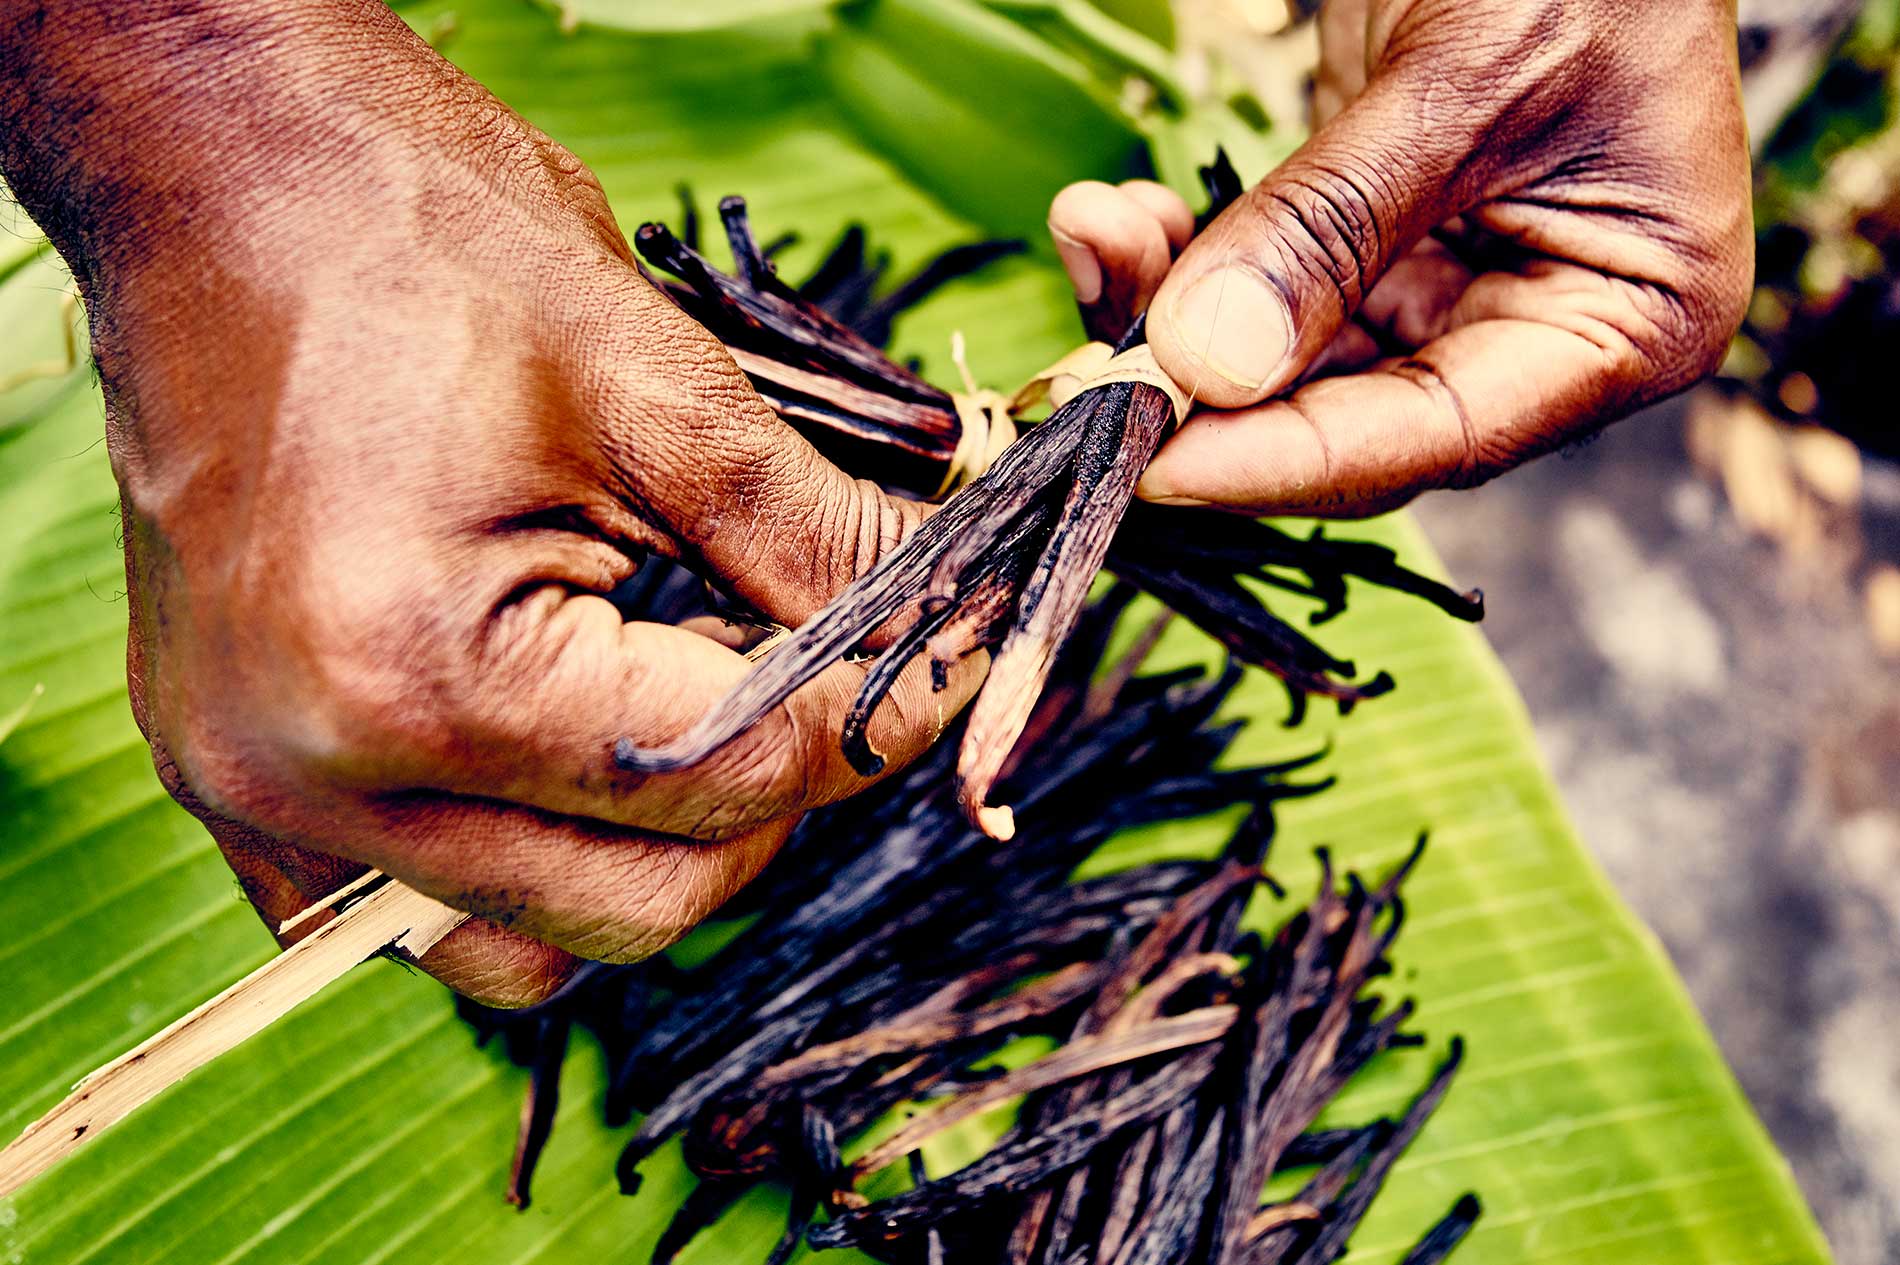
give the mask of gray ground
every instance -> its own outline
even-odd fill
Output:
[[[1900,1261],[1900,783],[1900,669],[1876,656],[1849,567],[1791,563],[1772,546],[1747,538],[1718,492],[1695,474],[1684,452],[1680,407],[1667,407],[1618,427],[1577,453],[1546,459],[1478,491],[1427,496],[1418,512],[1458,580],[1483,586],[1491,600],[1486,629],[1529,703],[1543,748],[1584,836],[1629,900],[1661,935],[1752,1100],[1791,1162],[1843,1265]],[[1875,556],[1900,557],[1900,472],[1871,470],[1862,529]]]

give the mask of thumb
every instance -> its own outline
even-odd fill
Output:
[[[1426,126],[1405,80],[1394,74],[1381,79],[1320,129],[1291,158],[1224,212],[1183,253],[1158,292],[1149,317],[1148,338],[1160,366],[1196,400],[1224,409],[1251,405],[1295,382],[1350,318],[1383,271],[1433,226],[1456,214],[1453,179],[1468,174],[1469,145],[1454,138],[1467,129]]]

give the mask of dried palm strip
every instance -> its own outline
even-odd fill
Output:
[[[12,1193],[197,1068],[241,1044],[371,956],[389,947],[418,958],[469,916],[390,879],[349,906],[322,927],[141,1044],[83,1079],[69,1096],[30,1126],[0,1154],[0,1198]]]

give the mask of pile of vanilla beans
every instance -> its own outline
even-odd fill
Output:
[[[1375,544],[1290,535],[1264,523],[1214,511],[1132,504],[1136,480],[1175,419],[1166,393],[1145,383],[1114,382],[1088,387],[1036,424],[869,572],[776,646],[738,686],[691,730],[665,748],[643,749],[624,739],[615,756],[627,770],[658,772],[693,765],[748,729],[830,664],[884,638],[839,741],[857,769],[874,773],[883,763],[866,739],[868,719],[913,657],[928,655],[940,687],[950,659],[994,647],[989,674],[964,727],[956,776],[963,811],[995,838],[1013,829],[1009,809],[988,804],[996,778],[1026,727],[1053,661],[1103,567],[1143,589],[1212,635],[1239,661],[1265,668],[1286,683],[1297,720],[1309,695],[1331,696],[1343,709],[1392,687],[1385,673],[1355,684],[1356,666],[1331,654],[1265,607],[1249,580],[1318,600],[1315,624],[1342,610],[1347,576],[1413,594],[1462,619],[1481,617],[1480,595],[1461,593],[1398,566],[1391,551]],[[640,228],[635,245],[675,302],[722,339],[768,403],[850,471],[915,497],[942,489],[964,427],[952,397],[879,349],[895,312],[943,281],[993,258],[1007,247],[978,244],[944,256],[882,300],[873,297],[883,264],[865,261],[862,233],[851,232],[803,287],[784,282],[750,228],[744,202],[728,197],[719,208],[735,267],[728,275],[695,250],[698,222],[689,213],[684,238],[655,223]],[[1090,322],[1127,350],[1143,340],[1142,320],[1098,308]],[[1215,212],[1239,193],[1241,183],[1223,159],[1203,173]]]
[[[1383,1050],[1415,1044],[1409,1006],[1373,993],[1403,919],[1400,887],[1418,853],[1370,886],[1325,864],[1317,895],[1267,940],[1243,928],[1243,911],[1261,888],[1283,895],[1263,869],[1278,801],[1325,789],[1288,765],[1219,767],[1241,725],[1216,718],[1245,663],[1267,668],[1287,685],[1296,719],[1310,693],[1349,705],[1391,687],[1383,673],[1366,679],[1264,607],[1262,584],[1313,600],[1315,623],[1343,610],[1348,576],[1414,594],[1463,619],[1480,615],[1479,601],[1399,567],[1389,550],[1210,512],[1130,504],[1133,483],[1173,416],[1162,392],[1138,383],[1086,389],[1019,440],[868,576],[769,652],[736,692],[675,749],[617,753],[631,769],[688,765],[737,734],[833,660],[883,642],[840,743],[860,769],[877,770],[865,723],[906,662],[999,647],[984,694],[931,753],[852,800],[808,815],[767,871],[723,913],[756,921],[701,964],[587,965],[550,1001],[517,1013],[462,1006],[484,1041],[497,1033],[531,1075],[508,1197],[523,1206],[553,1115],[571,1029],[592,1031],[609,1060],[608,1124],[641,1121],[618,1166],[622,1190],[637,1190],[639,1163],[676,1135],[699,1182],[659,1241],[653,1260],[668,1262],[747,1190],[769,1179],[793,1191],[776,1265],[806,1243],[922,1265],[1322,1265],[1337,1258],[1397,1159],[1441,1100],[1460,1056],[1458,1042],[1404,1112],[1345,1128],[1314,1124],[1353,1074]],[[720,336],[769,403],[849,471],[911,496],[941,488],[963,424],[950,397],[881,352],[893,315],[940,283],[1006,252],[1007,245],[965,246],[880,298],[883,265],[853,229],[802,287],[781,282],[735,198],[719,206],[736,265],[724,274],[700,257],[690,198],[680,236],[649,224],[637,245],[676,302]],[[1218,858],[1158,861],[1078,879],[1076,869],[1118,830],[1226,811],[1243,821]],[[615,596],[628,618],[754,617],[704,580],[656,558]],[[1230,653],[1227,670],[1140,674],[1166,612],[1108,646],[1142,590],[1212,634]],[[922,1159],[928,1138],[1015,1102],[1015,1120],[975,1162],[933,1175]],[[1441,1261],[1479,1216],[1468,1194],[1419,1240],[1402,1265]],[[1221,163],[1205,174],[1217,209],[1239,186]],[[1095,310],[1091,323],[1138,343],[1141,325]],[[1118,580],[1093,602],[1087,595],[1103,566]],[[986,805],[993,789],[1014,806],[1014,818]]]
[[[644,1115],[618,1166],[623,1191],[638,1189],[637,1165],[675,1134],[700,1182],[655,1247],[654,1262],[669,1261],[744,1192],[766,1179],[791,1187],[790,1222],[770,1262],[785,1262],[800,1244],[857,1247],[885,1261],[1065,1265],[1321,1265],[1337,1258],[1397,1159],[1443,1096],[1458,1059],[1458,1043],[1412,1104],[1393,1118],[1315,1130],[1314,1119],[1368,1059],[1420,1039],[1402,1030],[1412,1010],[1373,993],[1402,922],[1401,884],[1418,852],[1370,887],[1325,865],[1317,896],[1267,941],[1243,929],[1242,912],[1258,887],[1279,891],[1263,871],[1277,801],[1324,791],[1325,780],[1296,781],[1309,759],[1271,766],[1219,767],[1241,725],[1216,718],[1240,672],[1137,674],[1147,637],[1112,661],[1105,649],[1135,590],[1119,584],[1088,608],[1064,646],[1001,785],[1016,798],[1022,830],[1000,845],[966,822],[953,795],[951,741],[856,799],[808,815],[778,858],[727,913],[757,915],[750,927],[697,967],[588,965],[551,1001],[518,1013],[463,1006],[484,1039],[498,1031],[532,1076],[509,1193],[521,1205],[554,1116],[560,1069],[573,1025],[593,1031],[609,1060],[608,1123]],[[1157,861],[1081,879],[1074,872],[1111,834],[1128,827],[1240,809],[1245,820],[1216,859]],[[981,1159],[949,1173],[926,1175],[919,1147],[939,1131],[1020,1099],[1016,1121]],[[1478,1202],[1467,1195],[1425,1234],[1404,1265],[1441,1261],[1478,1217]],[[697,611],[701,586],[678,575],[649,587],[642,606],[676,617]],[[909,1165],[909,1189],[868,1201],[859,1186],[890,1165]],[[1024,1063],[1005,1053],[1024,1036],[1054,1041],[1051,1051]],[[1262,1205],[1269,1179],[1305,1169],[1295,1192]]]

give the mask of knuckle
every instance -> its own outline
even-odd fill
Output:
[[[1650,295],[1645,303],[1647,329],[1636,339],[1637,363],[1621,366],[1623,380],[1649,383],[1642,402],[1678,391],[1713,372],[1723,361],[1749,295],[1745,289],[1737,296],[1719,285],[1706,284]]]
[[[1336,291],[1343,309],[1352,310],[1364,298],[1385,259],[1390,222],[1397,217],[1393,199],[1381,186],[1381,180],[1364,171],[1349,170],[1344,163],[1327,167],[1311,166],[1274,181],[1263,191],[1265,223],[1291,256],[1291,262],[1310,278]]]
[[[709,849],[672,843],[660,844],[639,856],[614,893],[593,905],[587,917],[575,919],[573,932],[563,940],[568,949],[589,959],[616,963],[635,962],[655,955],[682,938],[723,902],[726,892],[715,873],[718,863]]]
[[[1754,267],[1754,235],[1750,232],[1740,235],[1740,239],[1726,254],[1724,265],[1711,270],[1707,283],[1708,291],[1699,304],[1702,314],[1697,377],[1712,373],[1721,363],[1736,332],[1740,329],[1753,295]]]
[[[579,219],[614,254],[625,255],[628,251],[603,187],[596,175],[575,155],[557,142],[541,136],[538,147],[540,177],[557,203]]]
[[[702,534],[727,533],[740,544],[730,555],[728,579],[743,591],[769,597],[771,613],[787,624],[800,622],[873,567],[906,536],[912,518],[868,480],[854,479],[826,466],[815,452],[796,447],[772,445],[752,450],[732,463],[700,529]]]
[[[162,787],[172,799],[189,809],[195,797],[188,780],[168,745],[153,734],[148,734],[148,744],[155,772]]]
[[[564,986],[579,967],[579,959],[539,942],[522,938],[506,951],[466,974],[455,974],[444,981],[460,993],[487,1006],[498,1009],[521,1009],[546,1001]]]
[[[156,643],[140,648],[130,679],[134,713],[159,785],[172,800],[209,827],[221,819],[249,822],[265,801],[278,764],[270,738],[251,725],[239,673],[224,657],[208,663],[203,656]]]
[[[722,780],[732,789],[695,833],[700,838],[723,839],[747,827],[805,806],[812,790],[811,767],[814,757],[812,727],[804,722],[795,703],[768,716],[745,740],[735,744]]]
[[[208,827],[222,821],[252,822],[268,809],[271,800],[267,754],[248,744],[228,740],[225,727],[207,712],[199,709],[182,716],[167,715],[162,731],[154,724],[145,734],[156,777],[169,797]]]
[[[204,725],[183,725],[185,736],[174,746],[159,742],[151,743],[153,762],[159,781],[171,798],[197,819],[208,824],[219,818],[249,823],[268,811],[274,797],[260,771],[264,763],[236,751],[233,744],[218,739]]]
[[[828,593],[840,590],[875,567],[905,537],[907,525],[904,512],[869,480],[855,479],[838,480],[835,491],[826,498],[830,504],[826,537],[832,548],[820,551],[823,574],[813,577]]]
[[[1650,370],[1666,378],[1669,389],[1680,388],[1716,370],[1722,362],[1752,298],[1754,285],[1754,237],[1749,206],[1743,191],[1725,211],[1712,208],[1669,246],[1670,263],[1659,286],[1644,287],[1640,303],[1653,324]]]
[[[472,115],[472,123],[465,132],[466,140],[504,183],[570,214],[589,227],[611,253],[624,256],[627,250],[599,179],[577,155],[528,122],[508,106],[484,93],[484,98]]]

